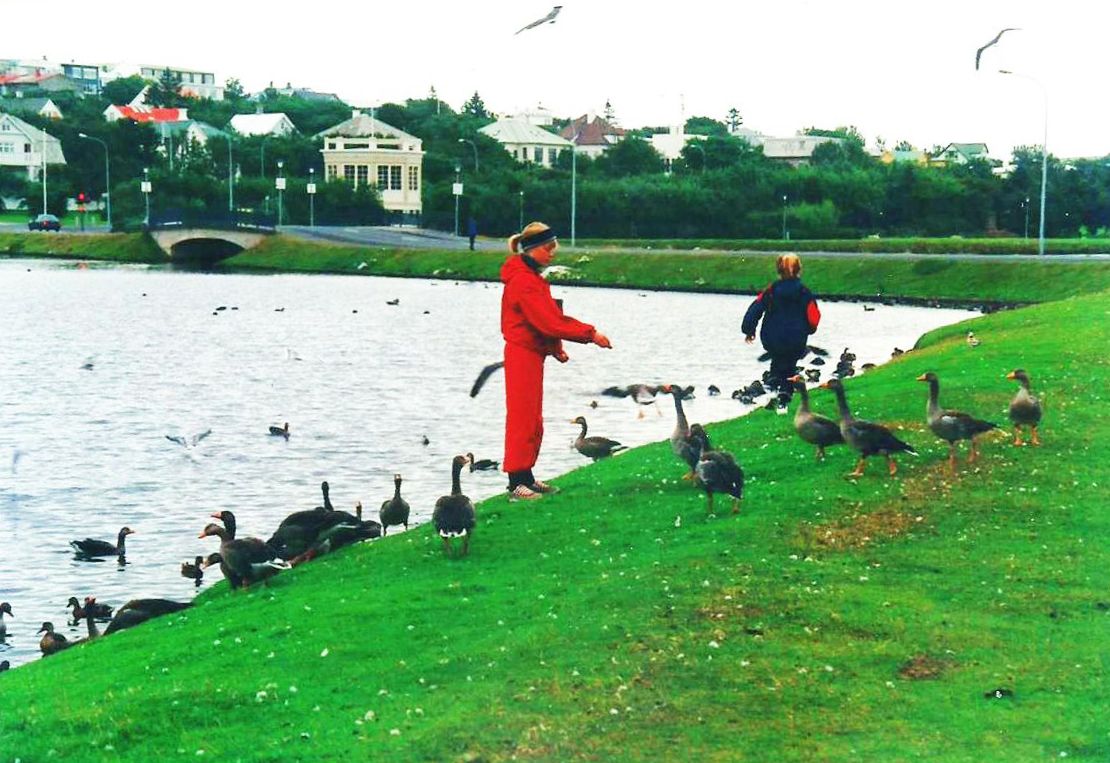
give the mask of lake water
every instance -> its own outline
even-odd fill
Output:
[[[88,595],[116,606],[139,595],[186,599],[195,594],[194,584],[179,575],[180,562],[216,550],[216,540],[196,538],[213,511],[232,509],[242,534],[267,537],[287,513],[321,504],[320,481],[329,480],[335,507],[349,510],[361,499],[370,518],[392,493],[392,474],[401,473],[415,523],[428,520],[436,498],[450,491],[450,459],[460,452],[501,460],[504,378],[497,373],[475,400],[467,393],[480,367],[500,359],[499,285],[345,276],[197,274],[147,267],[76,267],[74,262],[0,259],[0,513],[5,531],[0,556],[0,596],[14,611],[0,655],[15,665],[37,657],[37,627],[48,619],[69,637],[82,636],[84,628],[66,626],[66,599]],[[760,375],[759,347],[744,345],[738,324],[750,297],[554,287],[568,314],[598,325],[613,341],[615,350],[569,344],[570,364],[547,363],[545,447],[535,473],[545,479],[586,463],[569,445],[579,430],[568,420],[585,414],[594,432],[634,445],[665,439],[675,425],[669,396],[640,419],[633,401],[598,396],[606,386],[666,382],[697,385],[697,399],[687,405],[692,418],[705,422],[731,418],[748,410],[727,395]],[[893,347],[909,348],[923,332],[973,315],[964,311],[824,303],[822,328],[812,341],[832,353],[828,376],[842,347],[851,346],[860,363],[886,361]],[[113,540],[123,524],[132,527],[126,565],[76,560],[67,542],[88,536]],[[476,500],[504,490],[503,473],[464,473],[463,491]],[[174,444],[166,435],[189,437],[211,430],[194,448]],[[268,426],[290,422],[289,440],[267,435]],[[709,383],[721,387],[721,398],[704,394]],[[212,568],[203,585],[220,578]]]

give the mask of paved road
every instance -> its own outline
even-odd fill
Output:
[[[63,227],[60,233],[65,234],[81,233],[88,234],[100,234],[110,232],[107,226],[87,224],[84,232],[79,228]],[[21,223],[0,222],[0,232],[6,233],[19,232],[28,232],[26,221]],[[52,231],[50,235],[54,235]]]

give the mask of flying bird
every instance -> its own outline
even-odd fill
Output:
[[[504,362],[497,362],[486,366],[482,369],[471,388],[470,393],[470,397],[476,397],[484,386],[492,374],[503,367]]]
[[[554,23],[562,7],[561,5],[555,5],[547,15],[523,27],[514,34],[514,36],[524,31],[541,25],[545,23]]]
[[[984,50],[997,44],[1004,33],[1008,31],[1019,31],[1021,28],[1004,28],[991,40],[983,46],[978,49],[976,53],[975,66],[976,70],[979,70],[980,66],[980,59]]]

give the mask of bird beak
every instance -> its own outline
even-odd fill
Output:
[[[927,381],[927,377],[923,374],[917,377],[916,376],[916,380],[922,382]]]
[[[202,531],[197,537],[199,538],[203,538],[207,537],[207,533],[206,531]]]
[[[210,517],[223,520],[220,513],[213,513],[209,515],[211,516]]]
[[[1010,380],[1014,380],[1016,377],[1014,373],[1015,372],[1010,372],[1006,374],[1005,378]]]

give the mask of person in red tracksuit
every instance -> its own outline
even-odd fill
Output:
[[[542,409],[544,360],[550,355],[563,364],[569,359],[561,344],[563,340],[595,344],[603,348],[611,348],[610,340],[593,326],[564,315],[560,306],[551,296],[549,283],[541,276],[541,270],[551,264],[558,246],[554,232],[545,223],[533,222],[508,240],[511,255],[502,266],[500,274],[504,287],[501,306],[501,329],[505,341],[504,364],[506,387],[506,415],[505,448],[502,469],[508,473],[510,498],[514,500],[533,500],[555,491],[554,487],[536,479],[531,471],[538,457],[543,435],[543,418]]]

